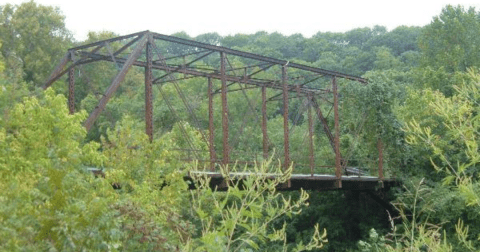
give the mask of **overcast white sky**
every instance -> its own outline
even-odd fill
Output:
[[[342,32],[361,27],[372,27],[376,25],[386,26],[389,31],[401,25],[414,26],[423,26],[431,22],[433,16],[439,15],[443,7],[448,4],[456,5],[460,4],[467,8],[472,5],[480,12],[480,0],[377,0],[279,0],[275,1],[251,0],[230,1],[225,0],[140,0],[110,1],[98,0],[35,0],[39,4],[59,7],[66,18],[66,27],[73,33],[76,40],[81,41],[86,38],[88,31],[112,31],[120,35],[146,30],[167,34],[183,31],[192,36],[210,32],[216,32],[223,36],[239,33],[251,34],[258,31],[279,32],[285,35],[300,33],[307,37],[311,36],[320,31]],[[28,0],[3,0],[3,2],[14,4],[19,4]]]

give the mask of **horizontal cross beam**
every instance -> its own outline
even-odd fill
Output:
[[[263,86],[274,89],[283,90],[282,84],[278,81],[260,81],[236,76],[226,75],[226,80],[230,82],[234,82],[257,86],[261,87]],[[191,75],[199,77],[209,77],[213,79],[221,80],[221,74],[217,73],[207,73],[194,70],[190,69],[182,69],[181,72],[182,74]],[[102,60],[105,61],[113,62],[112,57],[108,55],[94,54],[86,52],[80,51],[79,53],[84,57],[86,57],[96,61]],[[319,94],[327,92],[326,90],[313,88],[301,87],[300,92],[304,94]],[[178,67],[167,66],[162,64],[153,64],[152,68],[169,72],[178,71]],[[146,67],[146,63],[138,60],[133,62],[133,65],[141,67]],[[115,60],[119,63],[124,63],[126,60],[123,58],[116,57]],[[288,85],[288,91],[296,91],[296,87],[293,85]]]

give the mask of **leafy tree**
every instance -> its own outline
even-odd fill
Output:
[[[372,29],[371,29],[367,27],[363,28],[359,28],[351,30],[345,33],[345,39],[348,43],[349,45],[353,45],[362,48],[369,46],[369,42],[378,36],[382,36],[383,35],[387,32],[385,27],[381,26],[376,26]]]
[[[440,15],[434,18],[432,22],[424,28],[423,32],[419,39],[419,46],[423,53],[422,62],[423,66],[430,66],[436,68],[444,67],[446,71],[450,73],[454,71],[464,71],[470,67],[480,67],[480,52],[477,45],[480,43],[480,14],[472,7],[466,11],[462,6],[455,6],[447,5],[442,11]]]
[[[155,143],[149,143],[147,136],[137,129],[138,125],[130,119],[126,118],[108,133],[110,142],[102,142],[103,151],[99,153],[100,144],[95,142],[83,143],[86,133],[81,123],[87,114],[83,111],[70,116],[66,104],[66,99],[50,89],[45,94],[45,99],[29,98],[13,108],[8,119],[2,122],[0,129],[0,175],[4,183],[0,183],[0,189],[5,191],[1,198],[0,217],[1,227],[0,250],[171,250],[180,245],[184,236],[189,236],[191,225],[180,216],[180,207],[184,207],[185,191],[186,187],[177,159],[171,158],[177,153],[168,151],[165,147],[174,143],[170,138],[157,139]],[[104,173],[107,179],[95,179],[84,166],[105,167]]]
[[[33,82],[33,86],[41,86],[52,70],[57,62],[63,57],[66,50],[71,44],[72,37],[69,31],[65,28],[64,17],[58,8],[54,8],[49,6],[38,5],[33,1],[29,1],[17,6],[6,4],[0,6],[0,19],[2,23],[0,27],[0,36],[3,41],[1,52],[6,59],[8,69],[16,64],[20,63],[25,74],[24,79],[28,82]]]
[[[412,51],[419,51],[417,43],[418,38],[420,35],[423,28],[419,27],[415,27],[399,26],[391,31],[383,33],[379,36],[369,41],[372,47],[384,46],[390,48],[394,56],[398,56],[405,52]]]

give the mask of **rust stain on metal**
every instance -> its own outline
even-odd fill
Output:
[[[208,78],[208,90],[209,106],[209,142],[210,166],[210,170],[213,171],[215,170],[216,155],[214,145],[214,134],[213,107],[213,101],[212,86],[213,84],[211,78]]]
[[[153,66],[152,60],[153,56],[151,43],[153,43],[153,40],[150,36],[146,45],[146,58],[147,64],[145,68],[145,113],[146,133],[148,136],[151,143],[153,140],[153,98],[152,83],[153,79],[152,70],[152,64]]]
[[[228,165],[230,161],[229,154],[230,150],[229,145],[229,125],[228,112],[227,89],[227,83],[225,71],[226,69],[226,56],[224,52],[221,52],[220,55],[221,60],[220,61],[220,71],[222,86],[221,98],[222,100],[222,117],[223,139],[223,165],[226,166]]]

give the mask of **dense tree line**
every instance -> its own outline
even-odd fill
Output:
[[[474,251],[478,249],[480,203],[478,177],[478,109],[480,77],[480,13],[472,8],[467,10],[460,6],[447,6],[425,27],[401,26],[389,31],[385,27],[359,28],[343,33],[319,32],[308,39],[297,33],[290,36],[264,32],[226,36],[210,33],[192,37],[183,32],[175,36],[369,78],[369,85],[362,86],[347,82],[341,84],[341,91],[348,99],[342,100],[341,148],[346,150],[358,143],[352,154],[359,160],[373,159],[379,137],[384,141],[385,173],[403,180],[405,187],[389,195],[398,210],[398,216],[390,216],[365,195],[353,195],[348,192],[312,192],[278,193],[260,177],[247,182],[247,191],[234,186],[227,193],[214,192],[205,186],[200,191],[189,192],[183,178],[185,172],[199,167],[182,163],[181,159],[193,157],[178,150],[193,146],[198,149],[207,149],[197,125],[193,125],[179,98],[170,100],[180,117],[173,117],[166,103],[155,99],[155,141],[149,142],[143,131],[143,70],[132,69],[89,133],[81,126],[87,111],[91,111],[117,71],[115,65],[104,63],[83,66],[77,84],[75,102],[79,112],[69,116],[66,104],[65,78],[58,81],[54,88],[44,92],[40,88],[68,47],[118,36],[110,32],[89,32],[87,41],[75,41],[66,27],[60,10],[30,2],[17,5],[0,5],[0,192],[0,250],[112,250],[211,251],[216,250],[249,251],[307,250],[352,251]],[[239,135],[236,158],[261,148],[261,134],[252,123],[242,121],[246,134]],[[282,142],[283,119],[279,102],[268,108],[270,138],[273,143]],[[178,82],[189,101],[205,99],[198,96],[203,87],[195,78]],[[316,131],[316,160],[331,161],[330,149],[319,125]],[[240,92],[229,95],[232,117],[242,118],[244,98]],[[306,130],[305,115],[298,103],[289,104],[292,117],[289,122]],[[199,104],[196,108],[200,126],[208,124],[208,107]],[[279,172],[273,158],[254,168],[262,172]],[[302,150],[300,133],[292,133],[292,155]],[[87,170],[92,167],[103,167],[106,179],[97,179]],[[363,131],[357,132],[359,110],[364,116]],[[175,88],[165,85],[164,90],[168,97],[174,97]],[[233,65],[243,66],[249,63],[232,57]],[[216,65],[217,61],[205,58],[204,65]],[[264,76],[275,76],[275,71],[265,71]],[[111,43],[110,47],[119,48],[123,45]],[[214,140],[221,145],[221,135]],[[273,183],[283,183],[286,176]],[[355,160],[357,166],[368,165]],[[185,133],[189,135],[189,144],[184,137]],[[206,185],[202,177],[197,182]],[[169,50],[181,50],[172,46]]]

